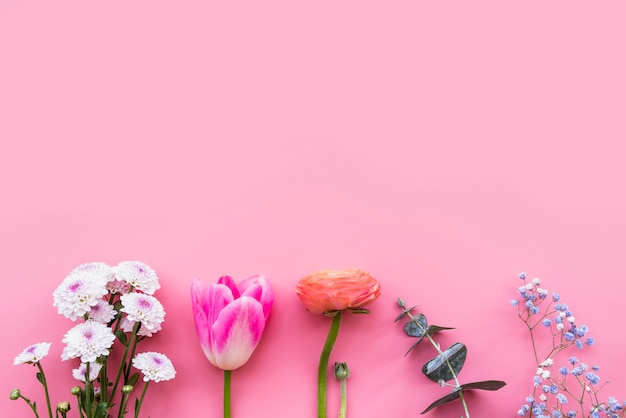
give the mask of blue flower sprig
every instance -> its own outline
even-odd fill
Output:
[[[621,418],[626,417],[626,402],[619,402],[615,397],[610,397],[605,401],[600,401],[599,392],[608,381],[602,382],[599,374],[599,366],[590,366],[571,355],[561,367],[555,366],[555,359],[565,352],[575,348],[581,350],[594,344],[596,340],[588,335],[588,327],[578,322],[566,303],[563,303],[559,294],[555,292],[551,293],[541,285],[541,280],[537,278],[528,281],[525,272],[517,276],[525,283],[518,288],[519,297],[509,302],[518,308],[518,316],[528,328],[537,370],[532,380],[533,390],[516,414],[521,417],[542,418]],[[538,333],[547,333],[551,336],[551,342],[545,350],[540,352]]]

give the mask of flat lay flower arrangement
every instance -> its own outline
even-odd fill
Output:
[[[79,418],[96,418],[125,417],[130,407],[130,399],[134,396],[133,417],[138,417],[150,383],[173,379],[176,372],[170,360],[162,353],[137,351],[139,343],[160,330],[165,316],[164,307],[153,295],[160,287],[156,274],[147,264],[136,261],[126,261],[112,267],[104,263],[83,264],[72,270],[53,293],[53,304],[61,314],[78,324],[68,330],[63,339],[62,360],[77,363],[72,373],[78,384],[70,390],[75,402],[63,400],[53,407],[42,362],[48,355],[51,343],[43,342],[30,345],[13,360],[15,365],[29,364],[37,368],[36,377],[43,387],[46,415],[66,418],[69,410],[76,410]],[[527,280],[523,273],[518,276],[524,282],[517,288],[517,298],[510,301],[528,331],[536,373],[529,378],[530,390],[520,408],[511,413],[521,417],[542,418],[626,418],[626,403],[611,397],[602,400],[600,393],[606,383],[599,376],[599,366],[571,353],[572,350],[585,350],[595,343],[587,327],[579,321],[558,293],[546,290],[539,279]],[[211,364],[223,371],[223,417],[232,417],[231,392],[232,375],[246,364],[259,344],[271,314],[274,298],[272,287],[264,275],[255,275],[238,283],[231,276],[222,276],[216,282],[208,284],[198,279],[191,283],[191,306],[200,347]],[[347,383],[350,373],[346,359],[330,364],[333,347],[338,338],[343,313],[369,314],[368,306],[381,296],[381,284],[369,273],[359,269],[321,270],[305,276],[296,284],[295,293],[308,312],[330,318],[329,332],[321,348],[317,376],[317,418],[327,418],[327,394],[329,369],[339,382],[340,400],[339,411],[330,415],[344,418],[348,416]],[[467,359],[467,347],[461,341],[444,348],[438,343],[436,335],[454,328],[431,324],[417,306],[409,307],[399,297],[395,303],[401,311],[394,321],[404,321],[404,333],[414,341],[404,356],[429,345],[420,342],[427,341],[436,355],[420,368],[424,377],[439,384],[444,394],[423,407],[422,415],[443,404],[459,401],[461,418],[470,418],[470,409],[464,393],[479,390],[495,391],[506,385],[503,380],[484,380],[462,384],[459,375]],[[11,399],[25,401],[37,418],[41,412],[36,403],[15,388],[10,394]],[[122,351],[119,364],[110,360],[113,350]],[[416,367],[408,358],[407,368]]]

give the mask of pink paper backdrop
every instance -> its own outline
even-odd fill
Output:
[[[599,342],[586,353],[603,366],[601,376],[613,381],[602,393],[625,399],[624,325],[618,310],[623,303],[625,214],[626,8],[624,1],[437,2],[297,1],[221,2],[183,0],[115,2],[0,0],[0,117],[2,200],[0,215],[3,342],[0,346],[1,417],[31,417],[26,404],[9,401],[8,393],[15,386],[44,406],[31,366],[12,367],[13,357],[32,342],[49,341],[54,344],[44,366],[57,385],[52,392],[54,401],[69,398],[71,362],[60,362],[63,334],[73,325],[53,309],[51,293],[72,268],[84,262],[141,260],[154,267],[163,286],[157,294],[167,312],[164,328],[147,346],[170,356],[178,372],[176,380],[153,385],[148,393],[143,417],[221,417],[222,376],[204,358],[196,339],[188,292],[193,278],[213,280],[226,273],[239,279],[262,272],[272,281],[277,296],[273,316],[259,348],[247,365],[233,374],[235,417],[315,417],[316,363],[330,321],[305,312],[292,290],[299,278],[317,269],[359,267],[371,271],[382,283],[383,293],[368,316],[347,316],[331,361],[349,362],[349,417],[415,416],[443,391],[420,374],[421,364],[434,353],[429,349],[403,357],[411,341],[394,322],[398,295],[415,304],[435,323],[458,328],[441,337],[444,344],[463,340],[470,350],[461,380],[503,379],[505,389],[470,396],[472,416],[513,417],[528,392],[534,369],[526,332],[507,301],[516,295],[518,271],[543,278],[546,288],[558,291]],[[457,417],[463,412],[456,403],[429,413],[432,418]],[[338,407],[338,385],[329,384],[329,412]]]

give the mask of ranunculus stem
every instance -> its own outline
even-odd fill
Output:
[[[321,354],[318,370],[318,418],[326,418],[327,416],[326,406],[327,396],[327,377],[330,354],[337,338],[341,323],[342,311],[338,311],[335,316],[332,317],[331,325]]]
[[[231,418],[231,370],[224,370],[224,418]]]

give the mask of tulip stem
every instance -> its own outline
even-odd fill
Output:
[[[341,323],[342,311],[340,310],[332,317],[332,321],[321,355],[318,370],[318,418],[326,418],[327,416],[326,406],[327,396],[327,377],[330,354],[337,338]]]
[[[224,370],[224,418],[231,418],[231,370]]]

